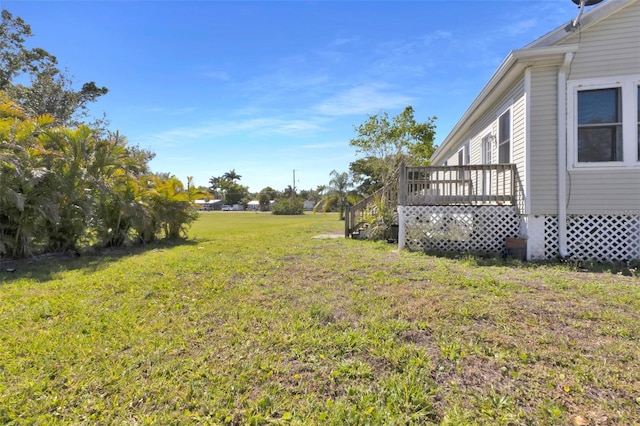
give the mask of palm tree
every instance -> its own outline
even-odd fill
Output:
[[[186,235],[187,226],[197,217],[196,211],[192,208],[187,191],[185,191],[183,183],[179,179],[174,176],[167,177],[159,175],[154,175],[149,177],[149,179],[153,186],[153,191],[151,195],[151,201],[155,218],[155,222],[159,229],[163,231],[165,237],[172,239],[178,238]]]
[[[44,165],[47,152],[40,144],[36,135],[53,123],[53,118],[45,115],[29,120],[22,110],[4,94],[0,92],[0,253],[15,257],[30,255],[36,246],[36,240],[41,232],[44,216],[54,221],[57,211],[51,200],[51,190],[46,184],[50,174]]]
[[[340,214],[339,216],[340,220],[344,220],[344,215],[348,201],[348,191],[353,185],[349,175],[347,172],[338,173],[335,169],[330,174],[331,178],[324,197],[316,204],[314,210],[322,209],[323,212],[328,211],[331,206],[337,204],[339,209]]]
[[[241,180],[242,176],[236,173],[235,169],[233,169],[228,172],[225,172],[222,177],[223,177],[223,179],[233,182],[236,180]]]

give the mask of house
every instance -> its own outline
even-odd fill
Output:
[[[613,261],[640,259],[640,0],[605,0],[582,13],[575,19],[522,48],[511,52],[433,155],[429,168],[403,168],[399,184],[398,215],[400,248],[443,251],[481,251],[506,252],[505,242],[516,239],[526,247],[528,260],[562,258],[581,260]]]
[[[193,206],[199,210],[204,211],[221,210],[223,204],[222,200],[211,200],[199,199],[193,201]]]

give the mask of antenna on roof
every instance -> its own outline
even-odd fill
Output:
[[[599,3],[604,0],[572,0],[572,2],[579,6],[579,13],[577,17],[568,24],[564,29],[568,32],[573,31],[578,28],[580,23],[580,19],[583,13],[585,6],[592,6]]]

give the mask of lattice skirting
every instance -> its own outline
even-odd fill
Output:
[[[591,260],[604,262],[613,261],[626,261],[634,259],[640,259],[640,215],[568,215],[567,220],[567,256],[573,260]],[[537,220],[544,220],[544,250],[531,250],[535,253],[533,258],[553,259],[557,257],[559,252],[557,216],[537,216]]]
[[[440,252],[480,252],[498,254],[503,254],[505,250],[505,238],[510,237],[519,237],[520,218],[514,206],[403,206],[404,225],[399,228],[404,231],[404,248],[415,251]]]

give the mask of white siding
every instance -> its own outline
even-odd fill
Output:
[[[458,143],[459,149],[469,140],[470,152],[470,164],[482,164],[482,138],[490,133],[497,137],[499,116],[509,109],[511,110],[511,162],[516,164],[516,196],[519,213],[523,213],[525,184],[526,140],[526,99],[524,91],[524,79],[520,79],[495,103],[481,119],[476,122],[469,132]],[[448,166],[458,165],[457,149],[446,159]],[[492,163],[498,163],[498,147],[495,141],[492,152],[493,156]]]
[[[566,40],[567,43],[579,43],[579,48],[572,63],[568,79],[572,81],[605,77],[618,77],[640,74],[640,3],[638,2],[615,14]],[[614,214],[640,210],[640,167],[609,168],[598,170],[572,170],[567,181],[568,206],[567,214]],[[539,189],[540,196],[544,193],[542,184]],[[570,140],[568,148],[572,149],[574,142]],[[540,176],[544,172],[536,171]],[[540,197],[541,203],[546,198]],[[572,126],[573,122],[566,125]]]
[[[628,214],[638,214],[640,210],[640,169],[619,169],[621,170],[575,171],[570,171],[568,182],[568,214]]]
[[[640,73],[640,2],[636,3],[628,7],[587,29],[582,31],[576,31],[574,35],[563,42],[568,44],[579,43],[579,49],[571,66],[571,70],[568,76],[568,80],[607,77]]]
[[[524,93],[524,80],[517,87],[517,93],[513,93],[515,97],[512,109],[512,143],[511,162],[516,164],[516,195],[517,205],[519,213],[524,213],[524,202],[526,183],[526,100],[527,94]]]
[[[557,83],[558,67],[545,67],[537,68],[533,67],[531,72],[530,117],[530,144],[531,214],[556,214],[558,197],[557,150],[558,137],[557,132]]]

